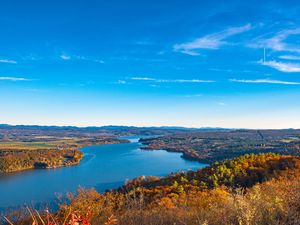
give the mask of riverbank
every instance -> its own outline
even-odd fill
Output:
[[[79,164],[82,159],[84,154],[79,150],[42,150],[28,151],[24,150],[22,151],[12,152],[0,158],[0,163],[1,167],[0,170],[0,174],[14,173],[28,170],[39,169],[50,169],[68,166],[73,166]]]
[[[141,148],[145,150],[151,150],[162,149],[171,152],[179,152],[183,154],[183,158],[190,160],[195,160],[201,163],[205,163],[210,164],[221,160],[234,158],[241,155],[255,153],[253,154],[272,152],[282,154],[299,155],[300,141],[299,130],[236,130],[234,131],[199,132],[184,133],[150,138],[141,138],[140,141],[143,145]]]
[[[75,193],[78,187],[95,188],[98,192],[102,193],[108,190],[117,188],[123,185],[126,181],[142,175],[148,176],[152,175],[162,177],[174,172],[182,171],[195,170],[207,166],[193,161],[185,160],[181,157],[182,153],[170,153],[166,151],[144,151],[140,149],[141,144],[134,141],[139,137],[127,138],[133,141],[130,143],[99,145],[86,146],[80,149],[85,155],[77,166],[67,166],[57,169],[35,169],[11,174],[9,173],[0,176],[0,209],[12,208],[24,205],[38,206],[50,204],[53,206],[58,202],[57,196],[65,196],[68,192]],[[22,191],[19,190],[22,186]]]
[[[124,143],[128,143],[129,141],[124,139],[110,138],[100,140],[94,139],[68,139],[60,141],[61,142],[50,140],[52,141],[36,142],[10,142],[0,143],[0,174],[14,173],[27,170],[38,169],[51,169],[70,166],[74,166],[79,164],[85,155],[79,149],[85,146],[96,145],[111,144]]]

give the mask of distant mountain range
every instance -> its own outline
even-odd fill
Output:
[[[0,128],[15,128],[22,129],[20,128],[27,129],[67,129],[74,130],[72,129],[93,130],[108,130],[112,131],[125,130],[168,130],[189,131],[208,131],[212,130],[217,131],[234,130],[234,129],[215,127],[210,127],[192,128],[176,126],[156,126],[146,127],[126,126],[113,125],[101,126],[90,126],[86,127],[68,126],[59,126],[31,125],[16,125],[4,124],[0,124]]]

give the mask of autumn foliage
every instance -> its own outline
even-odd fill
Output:
[[[149,177],[140,177],[127,183],[120,189],[101,194],[92,189],[88,190],[80,189],[76,196],[70,196],[71,203],[61,205],[59,212],[51,215],[58,222],[54,225],[70,224],[86,224],[99,225],[103,224],[146,225],[175,225],[210,224],[214,225],[227,224],[300,224],[300,157],[285,156],[269,153],[256,155],[245,155],[237,158],[216,163],[211,166],[198,171],[172,174],[165,178]],[[27,224],[20,222],[19,224]]]

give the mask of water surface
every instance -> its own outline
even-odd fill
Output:
[[[4,176],[0,176],[0,209],[24,205],[35,205],[39,203],[52,202],[58,194],[64,194],[71,191],[75,191],[79,186],[89,188],[94,187],[99,191],[104,191],[107,189],[115,188],[122,185],[126,179],[131,179],[143,175],[151,175],[162,176],[181,170],[197,169],[204,166],[204,164],[186,160],[181,157],[182,153],[171,153],[163,150],[145,151],[140,149],[141,144],[137,142],[138,137],[131,137],[131,143],[102,145],[92,146],[81,148],[85,156],[79,165],[71,167],[67,167],[55,169],[50,169],[32,170]]]

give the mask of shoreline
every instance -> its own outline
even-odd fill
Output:
[[[74,150],[73,149],[75,155],[70,159],[65,160],[61,165],[57,164],[58,165],[47,165],[47,162],[38,162],[38,161],[31,165],[27,167],[0,172],[0,177],[2,176],[11,175],[23,172],[34,170],[56,169],[66,167],[76,166],[79,165],[84,157],[84,152],[81,150],[82,148],[94,145],[102,145],[117,144],[130,143],[130,141],[126,139],[120,139],[117,141],[108,142],[96,143],[89,143],[79,146]],[[59,150],[51,149],[54,151],[61,151]]]
[[[75,151],[81,152],[80,153],[81,157],[77,160],[73,162],[70,163],[70,160],[67,164],[63,165],[44,166],[39,166],[33,165],[29,167],[25,167],[21,169],[11,170],[3,172],[0,173],[0,177],[3,176],[7,175],[11,175],[23,172],[34,170],[41,170],[50,169],[48,170],[54,169],[73,166],[79,165],[81,161],[84,157],[84,153],[82,151],[78,150]]]
[[[79,166],[82,161],[82,160],[84,157],[78,163],[70,165],[64,166],[55,167],[47,168],[38,168],[34,169],[30,168],[25,170],[13,172],[2,174],[0,174],[0,179],[1,177],[1,175],[8,176],[12,175],[13,177],[14,175],[14,173],[24,173],[28,171],[41,170],[49,169],[49,170],[53,169],[66,167],[73,166]],[[0,208],[0,213],[6,210],[13,209],[17,209],[23,206],[21,205],[16,205],[12,206],[4,207]],[[125,181],[112,188],[106,189],[107,190],[117,190],[123,186],[126,179],[123,180]],[[46,201],[42,201],[40,202],[36,202],[34,203],[38,205],[36,206],[43,206],[44,203],[46,205],[50,202]],[[170,174],[174,172],[178,172],[176,170],[172,170],[172,171],[167,173],[164,175],[156,175],[154,176],[163,177],[167,176]],[[125,143],[123,142],[121,143],[116,143],[102,144],[99,146],[108,145],[117,145]],[[143,174],[138,174],[138,175],[131,179],[129,180],[132,180],[140,176],[143,176]],[[107,192],[103,190],[103,191],[98,190],[99,193],[105,192]],[[141,147],[142,146],[138,146],[138,147],[141,151],[145,151],[139,147]],[[86,152],[85,154],[83,150],[84,155],[85,157],[87,153]],[[163,150],[162,151],[168,152],[170,151]],[[196,168],[195,171],[199,169],[199,167]],[[87,147],[86,145],[82,147]],[[189,160],[187,161],[191,161],[193,160]],[[181,157],[182,159],[182,156],[178,156]],[[96,188],[95,185],[94,188]],[[54,206],[56,205],[54,204],[53,204]],[[140,142],[135,142],[138,143]]]

